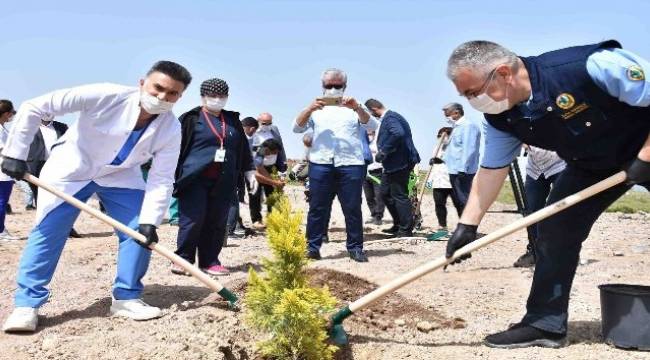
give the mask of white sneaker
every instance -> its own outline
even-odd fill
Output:
[[[5,230],[0,233],[0,240],[11,241],[15,241],[19,239],[19,238],[10,234],[6,228],[5,229]]]
[[[140,299],[124,300],[119,300],[113,299],[110,311],[112,315],[124,317],[139,321],[157,318],[162,316],[162,311],[157,307],[151,306],[147,304]]]
[[[24,307],[16,307],[10,315],[6,320],[3,327],[3,332],[34,332],[37,326],[38,320],[38,308]]]

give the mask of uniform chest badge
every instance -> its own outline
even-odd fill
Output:
[[[626,73],[629,80],[636,81],[640,81],[645,80],[645,75],[643,70],[640,66],[636,65],[632,65],[627,68],[627,69]]]
[[[575,100],[573,96],[571,94],[567,93],[561,93],[556,99],[556,104],[560,109],[567,110],[571,108],[575,105]]]

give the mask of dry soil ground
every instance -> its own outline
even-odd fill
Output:
[[[505,328],[522,317],[532,273],[529,269],[514,269],[511,265],[525,249],[525,233],[521,231],[477,252],[470,261],[426,276],[346,321],[345,326],[351,336],[351,345],[339,354],[340,359],[631,359],[650,358],[650,354],[616,349],[603,343],[600,332],[599,284],[615,282],[649,284],[650,217],[643,214],[627,215],[612,213],[603,215],[594,227],[582,251],[582,264],[578,270],[572,293],[568,347],[556,350],[535,348],[514,350],[498,350],[485,347],[481,342],[485,335]],[[115,270],[117,240],[109,227],[83,214],[75,227],[85,238],[69,240],[51,285],[52,297],[42,309],[39,330],[33,335],[0,335],[0,359],[238,359],[255,358],[254,345],[259,336],[245,326],[243,312],[232,313],[220,299],[192,278],[172,275],[169,271],[169,262],[154,254],[146,279],[145,300],[164,309],[165,317],[147,322],[136,322],[109,317],[110,289]],[[315,283],[327,283],[339,298],[348,301],[443,253],[445,242],[407,241],[366,245],[370,263],[360,264],[347,259],[343,218],[339,207],[334,207],[330,233],[331,242],[322,247],[324,259],[310,265]],[[234,271],[219,280],[239,293],[245,289],[246,272],[249,266],[258,266],[260,258],[269,254],[263,235],[233,241],[222,251],[221,260]],[[24,241],[0,242],[0,322],[4,321],[12,306],[16,267]],[[18,213],[8,216],[7,227],[17,235],[27,237],[34,213],[22,211],[22,202],[14,196],[12,202]],[[498,212],[508,206],[496,204],[479,230],[486,234],[520,217],[516,214]],[[177,227],[163,225],[159,232],[162,245],[174,248]],[[427,197],[423,206],[426,227],[435,225],[432,199]],[[298,188],[289,187],[290,197],[298,209],[306,207]],[[366,241],[381,239],[380,227],[366,226]],[[427,321],[432,329],[426,333],[417,329],[417,323]],[[246,206],[242,206],[244,219],[248,219]],[[450,224],[455,224],[456,218],[450,214]]]

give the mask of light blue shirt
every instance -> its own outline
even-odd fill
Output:
[[[646,107],[650,106],[650,80],[648,76],[650,69],[650,63],[637,55],[626,50],[615,48],[598,50],[587,58],[586,68],[590,76],[599,87],[610,95],[631,106]],[[492,168],[501,168],[509,165],[520,152],[522,142],[511,134],[499,130],[490,125],[487,120],[483,120],[483,134],[485,141],[485,151],[481,163],[481,167]],[[630,80],[628,72],[631,66],[638,66],[646,74],[644,80]]]
[[[301,127],[295,122],[293,132],[301,133],[313,128],[312,146],[309,150],[309,161],[318,164],[332,164],[336,167],[352,165],[365,165],[364,154],[364,148],[361,137],[367,130],[377,130],[377,121],[371,117],[365,125],[360,122],[357,113],[347,107],[337,106],[326,106],[321,110],[314,111],[306,124]]]
[[[450,174],[454,175],[460,173],[474,174],[478,170],[480,142],[481,136],[481,129],[477,123],[466,118],[462,117],[456,122],[443,158]]]

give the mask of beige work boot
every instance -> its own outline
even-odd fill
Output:
[[[257,221],[252,224],[252,227],[256,230],[263,230],[267,227],[266,226],[262,221]]]

